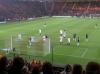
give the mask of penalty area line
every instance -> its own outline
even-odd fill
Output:
[[[69,55],[62,54],[52,53],[55,55],[67,56],[71,57],[80,58],[89,59],[93,59],[100,60],[100,59],[96,58],[86,57],[79,56]],[[88,49],[87,48],[87,50],[88,50]]]
[[[86,53],[88,49],[86,49],[82,56],[83,58]]]

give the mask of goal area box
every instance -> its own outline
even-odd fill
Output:
[[[31,38],[27,36],[22,36],[21,39],[21,41],[19,41],[17,36],[11,36],[9,37],[8,37],[4,39],[5,45],[5,49],[9,50],[9,54],[10,53],[20,54],[18,53],[25,55],[39,56],[43,56],[43,57],[49,54],[50,52],[50,39],[48,38],[45,42],[41,39],[43,38],[35,37],[34,38],[34,43],[31,43],[31,45],[28,45],[28,38]],[[15,47],[15,51],[13,50]]]

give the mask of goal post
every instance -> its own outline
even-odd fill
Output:
[[[32,44],[28,46],[28,38],[31,38],[28,36],[22,36],[21,41],[19,41],[17,36],[11,36],[9,37],[8,37],[4,39],[5,45],[5,49],[9,49],[12,54],[13,52],[13,50],[11,49],[15,48],[15,50],[16,54],[20,52],[20,54],[28,55],[39,56],[43,56],[43,57],[49,54],[50,52],[50,40],[48,37],[44,43],[42,39],[43,38],[38,37],[34,37],[34,43],[30,43]]]

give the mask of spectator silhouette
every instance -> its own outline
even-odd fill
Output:
[[[30,74],[40,74],[40,67],[37,65],[36,64],[33,68],[32,73]]]
[[[11,68],[9,69],[8,74],[26,74],[26,70],[22,69],[24,66],[24,62],[23,58],[19,57],[15,57],[13,60],[13,64]]]
[[[43,69],[43,74],[53,74],[53,67],[51,63],[49,62],[44,62],[43,64],[42,71]]]
[[[74,64],[73,67],[72,74],[82,74],[83,70],[82,66],[79,64]]]
[[[96,62],[90,61],[92,62],[88,62],[88,64],[86,66],[86,73],[89,72],[87,73],[92,72],[99,72],[100,70],[100,64]]]
[[[3,56],[2,58],[1,56],[0,63],[0,74],[8,74],[8,69],[7,64],[8,66],[8,61],[7,57]]]

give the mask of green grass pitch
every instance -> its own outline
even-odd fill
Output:
[[[52,62],[52,60],[54,64],[64,65],[70,63],[68,64],[72,64],[70,65],[77,63],[81,64],[82,66],[86,66],[86,65],[89,61],[93,61],[100,62],[100,29],[100,19],[98,18],[65,18],[54,18],[52,17],[48,18],[44,18],[33,20],[23,21],[17,22],[13,22],[4,24],[0,24],[0,54],[5,55],[9,57],[13,57],[13,55],[11,54],[5,54],[3,50],[1,50],[5,47],[4,38],[8,37],[12,35],[13,35],[17,36],[19,33],[23,36],[29,36],[34,35],[34,37],[40,37],[42,38],[42,35],[46,34],[48,34],[49,37],[51,41],[50,43],[54,46],[52,47],[51,48],[51,53],[44,57],[36,57],[28,55],[20,55],[25,59],[29,60],[36,59],[38,62],[39,60],[44,61],[48,61]],[[63,39],[63,45],[60,45],[59,42],[59,38],[60,34],[59,33],[60,29],[64,30],[65,28],[66,32],[66,37],[67,38]],[[81,45],[77,46],[77,40],[75,41],[73,41],[73,33],[76,33],[78,38],[79,35],[80,39],[80,44]],[[67,45],[67,39],[68,35],[71,39],[71,45]],[[88,41],[85,41],[85,35],[87,32],[89,36]],[[38,30],[40,29],[42,30],[42,34],[41,36],[39,35]],[[98,24],[98,28],[95,28],[95,24]],[[44,23],[46,22],[46,27],[44,27]],[[53,51],[53,55],[52,53]]]

